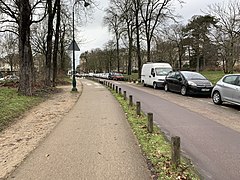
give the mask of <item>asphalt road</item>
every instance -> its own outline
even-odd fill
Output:
[[[122,92],[126,91],[128,96],[133,95],[133,102],[140,101],[141,103],[142,109],[145,113],[152,112],[154,115],[154,120],[165,134],[167,137],[176,136],[181,136],[181,145],[182,151],[186,157],[190,158],[204,179],[210,179],[225,180],[229,179],[234,180],[238,180],[240,176],[240,155],[239,151],[240,147],[240,131],[239,114],[240,116],[239,108],[234,106],[217,106],[212,104],[210,98],[200,98],[184,97],[178,94],[171,93],[167,93],[162,90],[155,90],[151,88],[141,87],[118,82],[114,82],[117,86],[122,88]]]

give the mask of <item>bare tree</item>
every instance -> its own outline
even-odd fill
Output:
[[[142,0],[133,0],[133,9],[135,17],[136,34],[136,41],[137,51],[138,67],[138,77],[140,80],[141,76],[141,68],[142,66],[141,53],[140,36],[140,31],[141,21],[139,15],[140,15],[141,1]]]
[[[54,45],[53,58],[53,87],[57,86],[56,85],[57,71],[57,63],[58,65],[57,60],[58,53],[59,41],[60,31],[61,15],[61,5],[60,0],[56,0],[56,9],[57,13],[56,28]]]
[[[174,44],[173,51],[177,48],[178,58],[177,66],[173,66],[181,70],[182,66],[183,57],[185,53],[186,48],[184,42],[184,38],[183,25],[179,24],[175,24],[173,25],[172,25],[163,30],[164,35],[168,41],[172,42]]]
[[[116,42],[117,56],[117,70],[119,73],[120,69],[120,61],[119,46],[119,42],[121,34],[121,26],[122,22],[120,20],[119,13],[118,15],[118,10],[114,7],[110,7],[104,11],[106,11],[106,16],[104,18],[104,24],[109,26],[109,31],[114,33]]]
[[[52,41],[54,29],[53,27],[53,23],[56,12],[58,0],[56,0],[54,1],[54,5],[52,4],[52,0],[47,0],[47,4],[48,20],[48,25],[47,42],[46,60],[45,77],[45,85],[47,86],[51,86],[51,73],[52,67],[51,69],[52,61],[52,45],[53,45]]]
[[[20,80],[18,90],[19,94],[27,95],[31,96],[33,93],[34,77],[32,52],[30,40],[30,26],[34,23],[41,22],[44,16],[37,20],[33,19],[35,18],[34,14],[38,14],[36,9],[39,7],[43,8],[43,1],[39,0],[32,1],[26,0],[18,0],[12,1],[4,0],[0,0],[0,11],[2,16],[1,23],[1,28],[0,32],[4,32],[9,31],[18,34],[19,38],[19,42],[20,72],[19,70]]]
[[[231,73],[233,72],[233,68],[236,62],[239,60],[240,54],[239,48],[240,46],[239,42],[240,38],[240,2],[236,0],[233,0],[226,3],[224,1],[221,5],[220,3],[208,6],[208,13],[215,17],[218,21],[217,26],[217,30],[214,37],[215,37],[215,41],[218,45],[219,47],[219,54],[221,55],[223,62],[223,66],[225,74],[226,73]]]
[[[150,51],[151,53],[151,40],[152,42],[154,36],[154,32],[155,32],[157,27],[167,19],[170,18],[174,18],[174,15],[172,14],[173,10],[173,4],[174,0],[150,0],[144,1],[142,0],[141,7],[141,15],[144,25],[145,36],[146,40],[147,48],[147,61],[150,62],[151,60]],[[180,2],[181,4],[181,1],[174,1],[176,2]]]
[[[5,58],[6,62],[10,65],[10,69],[11,73],[13,71],[13,67],[17,67],[15,66],[19,63],[17,61],[16,63],[16,58],[15,58],[17,54],[17,36],[15,34],[9,33],[5,33],[5,35],[3,37],[1,45],[2,49],[1,47],[2,54],[5,54]]]

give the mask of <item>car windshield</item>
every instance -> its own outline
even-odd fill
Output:
[[[196,72],[181,72],[187,80],[206,80],[206,78],[202,75]]]
[[[155,68],[156,75],[159,76],[164,76],[166,75],[171,71],[173,70],[170,68]]]

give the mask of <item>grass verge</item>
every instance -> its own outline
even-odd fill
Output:
[[[0,131],[1,131],[12,122],[13,122],[14,118],[18,117],[20,115],[25,111],[40,102],[41,102],[41,98],[39,97],[31,97],[18,95],[17,90],[18,89],[12,88],[2,88],[1,86],[0,91]]]
[[[218,81],[219,80],[225,75],[223,71],[201,71],[203,72],[199,72],[203,75],[215,85]]]
[[[154,125],[154,129],[152,134],[147,132],[147,117],[142,112],[141,116],[136,115],[136,106],[129,107],[128,102],[124,100],[124,98],[119,94],[111,90],[112,93],[121,105],[133,130],[133,131],[137,138],[140,146],[145,156],[150,162],[153,168],[152,169],[154,179],[158,179],[171,180],[176,179],[199,180],[200,178],[198,174],[188,160],[181,156],[181,162],[178,168],[174,168],[171,163],[171,144],[167,140],[164,135],[156,125]]]

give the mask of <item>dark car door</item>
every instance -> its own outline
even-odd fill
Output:
[[[175,90],[174,89],[174,86],[175,72],[171,72],[167,75],[166,80],[166,81],[168,85],[168,89],[171,91]]]
[[[183,79],[181,74],[179,73],[181,72],[176,72],[175,77],[174,85],[175,87],[175,91],[180,92],[181,91],[182,83]]]

